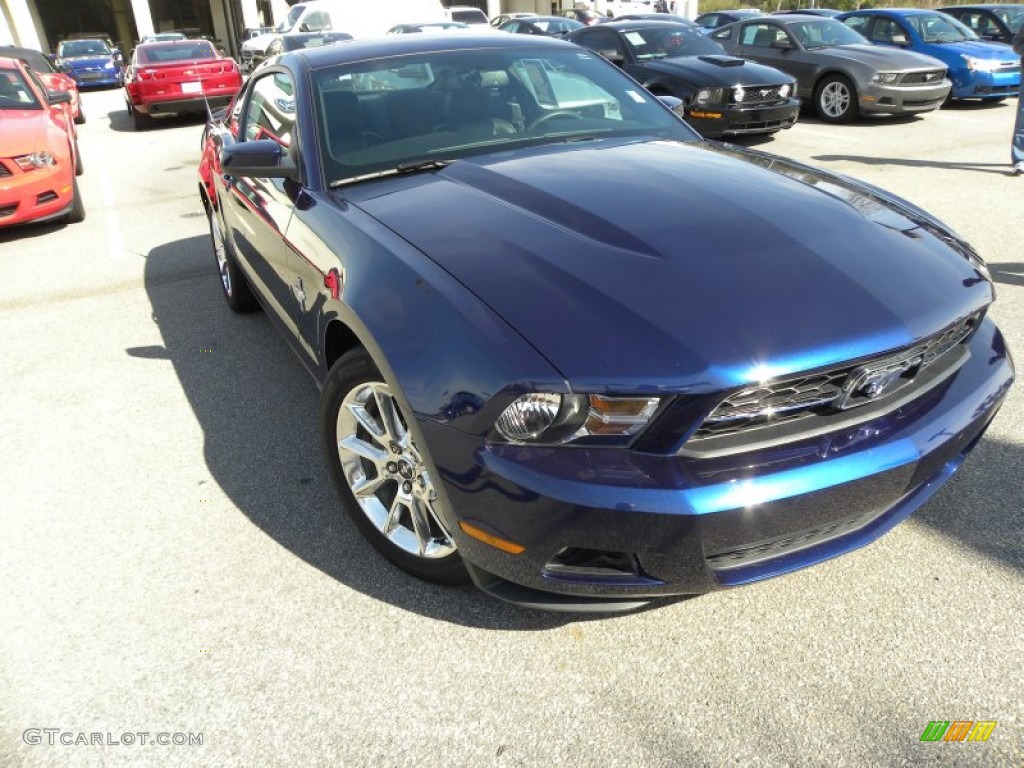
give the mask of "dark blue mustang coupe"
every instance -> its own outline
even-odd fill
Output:
[[[207,127],[200,185],[224,293],[232,310],[266,309],[321,387],[320,421],[327,464],[346,514],[383,555],[413,575],[445,584],[471,580],[495,596],[517,603],[561,610],[626,610],[658,598],[748,583],[824,560],[874,540],[926,501],[960,464],[995,414],[1014,377],[1002,334],[985,314],[994,296],[986,266],[967,243],[928,214],[876,188],[769,155],[703,141],[661,102],[597,54],[562,41],[470,33],[368,41],[285,54],[253,75],[226,116]]]

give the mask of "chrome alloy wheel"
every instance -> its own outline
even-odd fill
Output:
[[[346,482],[363,512],[376,529],[395,546],[413,556],[432,560],[454,554],[456,547],[437,510],[437,495],[425,463],[410,434],[406,423],[388,386],[380,382],[368,382],[357,385],[347,393],[338,411],[336,429],[338,455]]]
[[[212,242],[219,273],[224,291],[228,296],[232,296],[232,287],[226,246],[217,211],[211,209],[209,217]]]
[[[841,118],[846,114],[850,107],[852,95],[847,85],[840,81],[834,80],[823,87],[819,95],[819,102],[822,110],[829,118]]]

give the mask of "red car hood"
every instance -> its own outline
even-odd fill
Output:
[[[4,109],[0,115],[0,154],[6,157],[16,157],[47,148],[45,140],[46,126],[49,116],[47,110],[14,110]]]

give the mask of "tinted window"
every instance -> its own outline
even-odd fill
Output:
[[[622,37],[637,60],[642,61],[670,57],[723,54],[723,50],[719,45],[701,34],[683,26],[673,26],[631,30],[622,33]]]
[[[58,50],[58,56],[65,57],[100,56],[111,55],[111,51],[103,41],[97,40],[79,40],[77,41],[67,41],[60,44]]]
[[[824,18],[816,20],[796,22],[787,25],[788,31],[806,48],[810,49],[841,45],[860,44],[867,42],[866,38],[862,35],[839,21]]]
[[[976,39],[976,35],[960,22],[953,18],[944,14],[924,14],[907,16],[906,21],[925,43],[961,42],[965,40]]]

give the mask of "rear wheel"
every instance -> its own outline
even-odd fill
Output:
[[[130,108],[134,130],[139,131],[145,130],[151,127],[152,121],[149,116],[140,112],[134,108]]]
[[[244,275],[237,265],[230,244],[225,237],[219,212],[208,205],[208,219],[213,249],[223,292],[226,301],[231,310],[240,314],[248,313],[258,309],[259,305]]]
[[[86,214],[83,200],[78,186],[77,179],[73,179],[72,186],[72,207],[67,216],[68,223],[77,223],[83,221]]]
[[[829,75],[822,79],[815,92],[815,107],[818,114],[825,122],[838,123],[845,123],[853,120],[859,115],[859,108],[856,90],[848,79],[841,75]]]
[[[357,347],[341,357],[330,369],[321,397],[320,426],[323,448],[330,475],[343,508],[363,535],[383,556],[403,570],[422,579],[440,584],[464,584],[469,578],[451,534],[432,477],[425,445],[418,443],[411,434],[409,417],[404,413],[394,393],[365,350]]]

